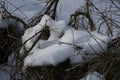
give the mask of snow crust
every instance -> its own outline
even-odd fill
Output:
[[[48,40],[39,40],[38,42],[30,53],[32,53],[33,54],[29,54],[24,60],[24,65],[25,67],[32,66],[42,66],[51,65],[55,66],[60,63],[66,61],[64,60],[70,59],[71,63],[81,63],[85,61],[83,60],[88,60],[96,56],[97,56],[103,52],[105,52],[107,50],[107,46],[108,42],[110,42],[111,39],[108,36],[100,34],[94,31],[95,32],[90,32],[86,30],[76,30],[73,28],[67,26],[67,28],[64,27],[66,27],[66,23],[63,21],[56,21],[52,20],[49,16],[49,19],[47,15],[44,15],[40,23],[42,22],[42,26],[44,23],[44,19],[46,23],[46,24],[50,29],[50,38],[49,36]],[[81,47],[80,49],[76,49],[76,46]],[[47,22],[45,20],[46,16],[47,16]],[[63,33],[64,33],[61,38],[60,35]],[[35,41],[35,39],[34,37],[32,41]],[[28,43],[28,45],[26,44],[27,46],[31,43]],[[39,30],[39,28],[35,29],[38,30]],[[55,32],[52,31],[56,30],[55,31]],[[28,33],[30,33],[29,30]],[[33,27],[34,28],[37,26]],[[35,34],[34,31],[33,33]],[[26,35],[25,33],[24,35]],[[52,39],[51,37],[52,35]],[[56,32],[58,33],[55,33]]]

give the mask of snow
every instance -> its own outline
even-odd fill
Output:
[[[53,24],[48,25],[50,29],[50,37],[48,38],[49,42],[50,40],[54,40],[59,39],[62,34],[63,34],[65,29],[66,29],[66,25],[65,21],[55,21],[53,22],[51,23]]]
[[[34,42],[38,37],[38,36],[41,34],[37,32],[39,32],[46,26],[48,26],[50,30],[50,35],[47,41],[44,40],[44,42],[43,40],[41,41],[42,40],[38,41],[39,42],[35,45],[36,49],[39,45],[38,44],[44,43],[42,42],[47,43],[47,45],[44,44],[43,46],[40,45],[40,47],[45,47],[46,46],[51,45],[51,43],[49,42],[54,41],[60,38],[60,37],[64,32],[66,28],[66,24],[65,21],[60,20],[62,21],[54,21],[53,18],[52,20],[50,16],[46,15],[44,15],[41,20],[40,23],[39,23],[35,26],[31,28],[29,28],[27,29],[22,37],[22,43],[24,44],[25,42],[25,46],[26,50],[29,50],[32,46]],[[22,55],[24,52],[23,46],[20,51],[20,55]],[[31,52],[31,54],[33,50],[34,52],[34,48]],[[34,36],[35,35],[37,36]]]
[[[88,74],[88,75],[81,79],[79,80],[105,80],[104,76],[101,74],[95,71],[91,72]]]
[[[84,37],[88,37],[89,35],[89,33],[85,31],[81,30],[76,30],[73,28],[69,28],[71,29],[66,30],[64,34],[59,40],[59,42],[67,43],[71,43],[72,44],[82,42],[88,40]],[[80,38],[81,38],[81,39],[80,40]]]
[[[44,15],[41,20],[40,23],[39,23],[35,26],[31,28],[27,29],[22,37],[22,41],[23,43],[27,40],[38,33],[40,31],[46,26],[48,26],[50,29],[50,38],[49,36],[48,40],[54,40],[60,37],[61,35],[64,31],[66,25],[65,21],[55,21],[50,18],[50,16],[46,15]],[[36,39],[38,36],[35,36],[35,37],[28,41],[27,41],[26,46],[26,48],[30,48],[33,44],[33,43]]]
[[[0,22],[2,20],[2,16],[0,12]]]
[[[107,46],[108,42],[110,42],[111,39],[107,36],[99,34],[95,32],[91,32],[91,36],[88,42],[86,42],[82,45],[84,45],[83,48],[85,49],[82,49],[82,53],[83,52],[89,53],[87,52],[92,53],[98,53],[103,52],[107,50]]]
[[[66,20],[64,21],[68,22],[70,18],[70,15],[74,13],[77,9],[85,5],[85,0],[59,0],[58,6],[56,7],[58,7],[57,10],[57,19],[60,20]]]
[[[96,32],[95,31],[90,33],[86,31],[81,30],[69,29],[70,30],[66,31],[62,38],[61,37],[60,42],[68,43],[70,44],[74,44],[83,48],[83,49],[77,51],[73,53],[73,54],[70,58],[71,63],[82,63],[86,60],[89,60],[99,55],[103,52],[106,52],[107,50],[107,46],[108,44],[111,40],[111,38],[107,36],[100,34],[99,34]]]
[[[62,32],[61,30],[57,30],[61,33],[63,33],[63,30],[64,32],[64,35],[56,41],[55,39],[56,44],[55,42],[55,44],[50,43],[53,41],[51,40],[51,42],[49,42],[49,39],[45,41],[43,41],[43,44],[47,42],[50,44],[45,45],[44,47],[44,44],[42,50],[40,47],[38,48],[37,46],[41,46],[40,44],[41,40],[38,42],[32,51],[32,54],[27,56],[24,61],[24,65],[25,67],[32,66],[42,66],[51,65],[55,66],[60,63],[68,59],[70,59],[71,63],[79,63],[84,62],[84,59],[88,60],[94,57],[95,54],[95,57],[98,52],[99,54],[107,50],[107,46],[108,42],[110,42],[111,39],[107,36],[100,34],[99,34],[96,32],[95,31],[90,33],[86,30],[75,30],[74,28],[70,28],[70,25],[69,28],[66,30],[65,31],[62,29]],[[48,27],[51,28],[55,26],[53,25],[49,25],[51,24],[51,22],[49,22],[46,24],[50,26]],[[65,28],[65,23],[63,23],[63,25],[62,24],[58,26],[59,29],[61,25],[61,28],[63,28],[63,26],[64,25]],[[76,46],[78,46],[82,48],[83,49],[76,50]],[[56,22],[58,21],[52,21],[52,23],[52,24],[56,24],[60,21]],[[60,36],[58,35],[56,36],[55,37],[55,38]],[[89,53],[87,56],[86,53]],[[53,40],[54,43],[54,38]]]
[[[7,10],[8,10],[14,15],[19,17],[25,21],[26,23],[29,22],[30,19],[35,16],[38,12],[42,10],[44,4],[40,4],[38,0],[6,0],[6,3],[7,7],[6,5]]]
[[[45,1],[41,1],[41,2],[38,0],[6,0],[6,4],[7,6],[6,8],[14,15],[19,17],[25,21],[26,23],[30,21],[29,20],[33,17],[43,9],[45,5],[45,3],[40,3]],[[59,2],[57,8],[57,19],[60,20],[64,20],[68,22],[69,19],[71,14],[75,12],[76,9],[84,5],[85,3],[85,1],[83,0],[73,0],[75,1],[71,0],[59,0]]]
[[[40,23],[39,23],[36,25],[32,27],[27,29],[22,37],[22,39],[23,43],[30,38],[40,31],[45,27],[47,20],[51,19],[48,15],[44,15],[41,20]]]
[[[37,44],[35,46],[39,48],[39,49],[43,49],[50,46],[54,44],[57,44],[58,43],[57,40],[51,40],[53,41],[45,40],[39,40]],[[37,48],[33,49],[34,50]]]
[[[98,56],[102,54],[102,53],[107,51],[107,46],[108,44],[111,40],[111,38],[107,36],[102,35],[95,32],[92,32],[90,37],[89,35],[88,41],[82,43],[76,44],[82,47],[84,49],[82,49],[78,52],[73,55],[75,56],[72,56],[70,60],[71,60],[71,63],[83,63],[85,61],[89,61],[90,59],[94,59],[93,58]]]
[[[7,68],[9,67],[6,66],[4,67],[0,67],[0,78],[3,80],[9,80],[10,78],[9,70]]]
[[[54,66],[64,61],[70,57],[72,51],[73,53],[74,51],[74,50],[71,46],[63,44],[56,44],[54,45],[53,45],[44,49],[40,50],[42,49],[37,49],[34,53],[34,54],[27,56],[24,61],[24,65],[25,67],[30,66],[41,66],[50,65],[54,65]]]
[[[120,37],[120,28],[114,28],[112,32],[113,32],[113,36],[110,38],[114,39],[118,37]]]
[[[26,50],[28,51],[32,46],[35,40],[36,40],[38,37],[41,34],[40,31],[42,31],[43,29],[46,26],[46,22],[51,19],[48,15],[45,15],[42,17],[41,21],[36,25],[34,27],[29,28],[25,32],[24,35],[22,36],[22,42],[25,45],[21,47],[21,50],[19,52],[20,57],[23,57],[24,54]],[[35,45],[35,48],[38,48],[38,45],[39,43],[38,43]],[[32,51],[30,53],[32,53]],[[25,47],[25,49],[24,48]],[[25,49],[27,49],[25,50]],[[34,48],[33,48],[34,49]]]
[[[29,28],[25,31],[24,35],[22,36],[22,43],[25,43],[25,47],[26,49],[29,50],[32,46],[34,42],[37,39],[40,34],[39,32],[45,27],[47,21],[52,18],[49,17],[48,15],[44,15],[43,18],[41,19],[40,23],[37,24],[37,25],[35,25],[34,27]],[[30,40],[28,40],[29,38]],[[38,33],[39,33],[39,34]],[[36,36],[35,35],[36,35]],[[31,39],[30,38],[31,38]],[[27,40],[28,40],[28,41]],[[26,41],[27,41],[27,42]],[[26,42],[26,43],[25,42]]]

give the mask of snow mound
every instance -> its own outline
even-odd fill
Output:
[[[43,48],[45,48],[45,46],[51,45],[52,45],[51,42],[52,42],[60,38],[60,37],[64,32],[66,28],[66,24],[65,21],[56,21],[52,19],[51,18],[50,16],[46,15],[44,15],[41,20],[40,23],[39,23],[35,26],[27,29],[22,37],[22,43],[26,45],[24,47],[21,48],[20,53],[21,57],[23,55],[25,51],[24,48],[25,47],[26,50],[29,50],[32,46],[33,44],[41,33],[39,32],[43,30],[45,26],[48,26],[50,30],[50,35],[47,41],[45,40],[39,40],[35,46],[35,48],[32,48],[34,49],[30,52],[31,54],[34,50],[35,49],[39,47],[39,46]],[[42,45],[41,44],[41,43],[46,43]],[[46,44],[47,42],[47,45]]]
[[[49,40],[39,40],[33,48],[29,53],[29,54],[24,60],[24,65],[25,67],[30,66],[40,66],[51,65],[55,66],[60,63],[66,61],[64,60],[70,59],[70,62],[73,63],[80,63],[85,61],[83,60],[88,60],[92,58],[101,54],[107,50],[107,46],[108,42],[110,42],[111,39],[108,36],[100,34],[94,31],[95,32],[90,32],[86,30],[75,30],[74,28],[70,28],[70,26],[67,26],[65,22],[66,21],[56,21],[52,19],[47,15],[44,15],[42,19],[38,25],[34,27],[30,28],[27,30],[26,31],[22,38],[24,43],[28,38],[28,37],[32,36],[44,28],[45,25],[49,27],[50,31],[50,35],[48,39]],[[30,39],[25,45],[26,48],[30,48],[33,44],[34,40],[35,41],[37,37],[36,35],[35,37]],[[21,49],[22,51],[22,48]]]

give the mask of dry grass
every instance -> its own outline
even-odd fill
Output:
[[[40,67],[30,67],[25,70],[25,73],[23,77],[23,80],[29,80],[27,79],[32,80],[78,80],[85,75],[85,73],[87,70],[86,64],[85,64],[81,66],[76,67],[75,69],[70,69],[72,68],[77,65],[70,65],[69,60],[66,60],[66,61],[56,66],[48,66],[44,67],[46,66]]]
[[[1,51],[0,58],[1,56],[0,61],[2,61],[2,59],[4,63],[4,58],[5,59],[9,56],[7,55],[11,55],[9,54],[17,50],[20,45],[19,46],[20,38],[20,32],[17,28],[16,26],[19,26],[16,24],[17,25],[10,24],[9,23],[7,27],[9,28],[4,29],[0,29],[0,53]],[[2,56],[5,55],[5,57]]]
[[[120,80],[120,67],[119,69],[120,65],[119,62],[120,64],[120,39],[117,39],[116,43],[114,45],[110,46],[107,53],[104,53],[106,54],[101,57],[98,57],[89,62],[90,71],[91,70],[95,70],[105,75],[106,79],[109,80]]]

